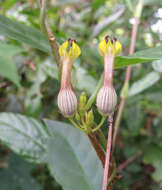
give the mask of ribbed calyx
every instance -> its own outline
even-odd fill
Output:
[[[77,109],[77,99],[75,94],[72,90],[71,88],[67,89],[61,89],[58,96],[58,106],[62,114],[66,117],[72,117],[75,113]]]
[[[98,111],[99,111],[101,115],[108,115],[113,112],[117,104],[117,96],[114,88],[111,85],[110,87],[105,85],[104,87],[103,85],[99,92],[97,96],[97,105]]]
[[[77,110],[77,98],[73,90],[72,89],[71,80],[71,76],[72,62],[79,56],[81,52],[79,47],[76,43],[75,40],[69,39],[61,45],[59,49],[59,53],[62,59],[62,67],[61,82],[61,86],[57,101],[58,101],[58,105],[59,109],[64,116],[70,118],[68,117],[73,117]]]

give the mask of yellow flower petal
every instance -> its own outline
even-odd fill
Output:
[[[61,57],[65,58],[69,58],[73,60],[77,58],[81,53],[80,47],[73,41],[72,40],[72,44],[69,44],[69,41],[67,41],[63,43],[59,48],[59,53]],[[69,51],[67,51],[68,45],[70,45]]]
[[[107,52],[107,45],[105,39],[101,41],[98,46],[98,50],[101,56],[104,56]]]
[[[101,56],[103,56],[109,53],[114,54],[116,56],[117,56],[121,53],[122,49],[122,46],[119,41],[118,41],[114,39],[113,40],[109,39],[108,38],[108,42],[107,39],[105,39],[101,41],[98,46],[98,50]]]
[[[120,42],[118,41],[116,41],[115,44],[115,56],[121,55],[120,54],[122,50],[122,46]]]
[[[61,57],[66,57],[67,55],[67,53],[68,41],[65,41],[59,48],[59,53]]]
[[[76,59],[81,53],[80,47],[73,41],[72,42],[72,46],[71,46],[69,51],[68,54],[71,59]]]

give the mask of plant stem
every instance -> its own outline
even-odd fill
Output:
[[[60,68],[61,64],[61,61],[58,51],[59,46],[51,31],[50,27],[48,23],[48,21],[46,17],[46,0],[42,0],[40,4],[40,1],[38,1],[38,7],[40,7],[40,26],[41,30],[45,36],[48,40],[50,44],[51,48],[52,54],[59,68]]]
[[[136,13],[138,13],[134,18],[134,22],[132,30],[130,46],[129,50],[129,54],[133,54],[134,53],[136,40],[137,35],[138,27],[140,20],[140,18],[141,14],[144,1],[145,0],[139,0],[140,8],[140,10],[137,10],[139,9],[139,5],[138,7],[136,11]],[[116,140],[118,132],[121,119],[122,115],[126,100],[127,96],[123,96],[122,98],[121,96],[121,99],[117,115],[114,127],[113,144],[113,150],[114,150],[116,142]],[[128,66],[126,72],[125,77],[125,81],[123,87],[127,84],[129,85],[130,78],[131,72],[132,67],[130,66]]]
[[[84,132],[84,129],[80,128],[74,121],[72,118],[69,118],[69,121],[78,129],[83,132]]]
[[[97,131],[99,128],[100,130],[100,128],[103,124],[106,118],[106,116],[102,116],[101,122],[99,124],[96,128],[92,129],[93,132]]]
[[[89,134],[88,135],[88,136],[90,140],[90,141],[94,148],[97,154],[97,155],[101,161],[103,167],[104,167],[105,161],[105,154],[100,144],[99,144],[97,139],[94,133],[93,132]]]
[[[113,121],[113,112],[109,117],[109,121],[108,119],[109,123],[108,136],[107,146],[106,157],[104,171],[103,183],[102,190],[106,190],[107,188],[108,181],[109,175],[110,166],[111,154],[112,137],[112,133]]]
[[[142,154],[142,152],[139,152],[137,153],[132,156],[118,167],[117,171],[119,172],[126,168],[127,166],[133,162],[136,158]]]

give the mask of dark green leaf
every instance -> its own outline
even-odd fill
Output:
[[[46,125],[53,134],[49,142],[48,151],[48,161],[50,169],[52,174],[56,179],[62,186],[64,190],[97,190],[101,189],[102,185],[103,169],[101,163],[96,154],[96,153],[86,135],[75,128],[71,125],[59,122],[44,119]]]
[[[37,162],[37,163],[46,161],[46,153],[45,155],[46,149],[46,140],[49,136],[49,134],[47,128],[42,124],[38,121],[32,118],[23,116],[19,114],[7,113],[0,113],[0,140],[3,142],[16,153],[22,156],[27,160],[31,161],[32,162]]]
[[[148,49],[140,51],[137,52],[129,56],[120,56],[115,59],[115,68],[125,67],[126,66],[134,64],[142,63],[156,60],[161,59],[162,59],[162,46],[158,46],[158,47]]]
[[[0,185],[2,190],[19,190],[17,189],[26,190],[42,190],[41,186],[37,183],[31,175],[31,170],[33,169],[33,165],[29,164],[24,161],[19,157],[13,154],[12,154],[9,159],[9,168],[1,170],[0,171]]]
[[[32,46],[33,47],[41,50],[46,52],[50,52],[50,47],[48,42],[44,37],[42,33],[38,30],[34,28],[29,27],[16,21],[11,20],[4,16],[0,15],[0,33],[10,38],[17,40],[17,41],[25,43]]]

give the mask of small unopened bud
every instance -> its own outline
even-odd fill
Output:
[[[80,116],[78,112],[76,112],[75,117],[76,121],[80,122]]]
[[[80,94],[80,104],[81,106],[85,106],[87,101],[86,93],[85,92],[82,92],[81,96]]]
[[[71,90],[73,89],[68,88],[70,89],[61,89],[58,96],[58,106],[62,114],[66,117],[72,117],[75,113],[77,109],[77,99],[75,93]]]
[[[103,86],[100,90],[97,96],[97,106],[98,110],[100,113],[100,114],[104,115],[108,115],[115,110],[115,108],[117,104],[117,96],[114,88],[112,87],[114,86]]]
[[[87,115],[86,122],[87,126],[92,126],[92,125],[94,121],[94,117],[93,112],[94,111],[90,110]]]

